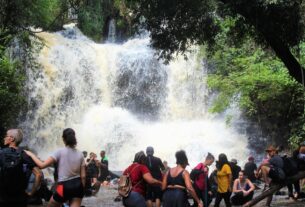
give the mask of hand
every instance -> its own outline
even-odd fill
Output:
[[[250,192],[249,191],[245,191],[244,189],[243,194],[245,196],[249,195]]]
[[[199,204],[198,202],[198,207],[204,207],[204,205],[202,201],[200,200]]]
[[[211,196],[214,194],[210,191],[208,191],[208,194]]]

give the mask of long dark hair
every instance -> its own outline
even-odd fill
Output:
[[[218,161],[216,164],[217,170],[219,170],[219,172],[222,168],[224,164],[228,164],[230,166],[226,155],[224,153],[220,153],[222,154],[219,154]]]
[[[65,144],[65,145],[73,148],[77,145],[77,141],[75,135],[75,131],[71,128],[66,128],[63,132],[63,133],[62,137]]]
[[[177,151],[175,155],[176,159],[176,164],[185,165],[185,166],[189,164],[188,161],[188,159],[184,150],[179,150],[181,151]]]

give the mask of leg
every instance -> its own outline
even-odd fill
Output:
[[[270,168],[266,166],[262,166],[261,168],[262,176],[264,181],[268,186],[270,184],[270,180],[269,180],[268,176],[270,169]]]
[[[293,188],[292,184],[287,184],[288,192],[288,198],[293,197]]]
[[[209,206],[209,205],[211,201],[210,195],[208,194],[208,190],[203,190],[201,193],[202,196],[200,197],[203,202],[203,203],[205,207]]]
[[[146,203],[147,207],[152,207],[153,206],[152,201],[153,200],[147,200]]]
[[[220,201],[221,203],[222,198],[221,194],[218,192],[217,191],[216,195],[214,207],[219,207]]]
[[[157,197],[155,204],[156,202],[156,207],[161,207],[161,200],[158,198]]]
[[[200,198],[198,199],[202,199],[202,191],[201,193],[200,188],[199,190],[196,184],[193,184],[193,187],[196,193],[196,195]],[[193,207],[197,207],[198,205],[198,203],[194,200],[196,199],[193,199],[194,205],[193,203]]]
[[[48,203],[47,207],[59,207],[63,204],[61,203],[60,203],[54,200],[53,197],[53,195]]]
[[[226,192],[226,194],[225,192],[223,196],[225,201],[226,207],[231,207],[230,196],[231,196],[231,192]]]
[[[82,198],[73,198],[70,203],[70,207],[80,207],[81,206]]]

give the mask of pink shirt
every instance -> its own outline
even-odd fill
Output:
[[[207,188],[206,179],[207,175],[208,177],[208,170],[209,170],[203,163],[199,163],[195,168],[196,169],[198,169],[204,172],[200,174],[196,180],[195,183],[198,188],[198,189],[203,190],[204,190]]]

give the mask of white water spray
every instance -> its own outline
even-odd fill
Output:
[[[76,130],[78,142],[78,149],[97,152],[105,149],[110,161],[110,170],[121,170],[131,163],[136,152],[150,146],[155,147],[155,155],[171,163],[175,163],[174,153],[178,150],[182,149],[186,150],[191,166],[202,160],[203,156],[208,152],[212,152],[216,156],[222,152],[227,154],[229,159],[234,157],[243,161],[248,154],[246,137],[226,125],[224,120],[214,118],[207,113],[206,69],[193,53],[187,61],[182,58],[172,62],[168,66],[163,64],[154,57],[154,50],[149,47],[149,38],[133,39],[122,45],[110,44],[97,44],[86,38],[75,28],[68,28],[64,31],[57,33],[44,33],[40,36],[46,40],[46,47],[41,51],[39,60],[43,67],[39,70],[28,70],[29,101],[31,109],[27,114],[26,120],[21,124],[29,140],[28,144],[35,149],[41,157],[45,158],[54,150],[62,145],[61,134],[64,128],[71,127]]]

